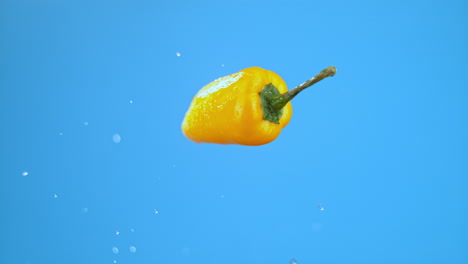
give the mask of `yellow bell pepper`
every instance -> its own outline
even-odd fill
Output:
[[[301,85],[289,91],[285,82],[278,74],[258,67],[252,67],[216,80],[202,88],[195,96],[186,114],[182,124],[182,130],[185,136],[193,141],[200,143],[235,144],[253,146],[270,143],[278,137],[281,131],[290,121],[292,113],[291,99],[304,89],[319,81],[336,73],[336,68],[332,66],[325,69],[313,78]]]

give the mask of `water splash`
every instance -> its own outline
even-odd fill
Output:
[[[120,135],[116,133],[116,134],[113,135],[112,140],[116,143],[120,143],[121,139],[121,136]]]
[[[324,211],[324,206],[323,208],[322,204],[318,204],[318,207],[320,211]]]

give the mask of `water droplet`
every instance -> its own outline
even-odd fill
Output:
[[[178,52],[176,52],[176,56],[180,57],[182,55]]]
[[[119,253],[119,249],[117,247],[113,247],[112,250],[112,251],[114,254],[118,254]]]
[[[25,170],[22,174],[22,176],[27,176],[29,173],[26,171]]]
[[[83,126],[88,126],[89,123],[87,122],[82,123],[85,125]]]
[[[297,264],[297,261],[293,258],[291,259],[290,259],[289,263],[292,264]]]
[[[118,134],[114,134],[112,139],[114,139],[112,140],[116,143],[120,143],[121,139],[121,136]]]
[[[114,233],[117,235],[121,234],[120,233],[118,230]]]
[[[88,211],[88,208],[82,208],[82,212],[85,213],[89,212]]]
[[[135,253],[136,251],[136,247],[132,246],[129,247],[130,252]]]
[[[154,214],[158,214],[159,212],[156,208],[154,211]]]
[[[318,204],[318,207],[321,212],[322,210],[323,212],[324,208],[322,205],[323,204]]]

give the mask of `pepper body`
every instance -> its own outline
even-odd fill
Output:
[[[253,146],[266,144],[276,139],[282,130],[290,121],[292,114],[292,107],[290,101],[284,106],[278,124],[264,119],[264,112],[261,105],[260,93],[266,85],[272,84],[282,94],[288,91],[286,83],[278,74],[258,67],[251,67],[234,74],[220,78],[205,86],[195,95],[182,123],[182,130],[185,136],[191,140],[200,143],[235,144]]]

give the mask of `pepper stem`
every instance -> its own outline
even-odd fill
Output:
[[[315,76],[302,84],[287,92],[271,100],[271,106],[274,110],[279,111],[291,100],[298,94],[303,90],[324,79],[328,77],[334,76],[337,70],[334,66],[330,66],[323,70]]]

